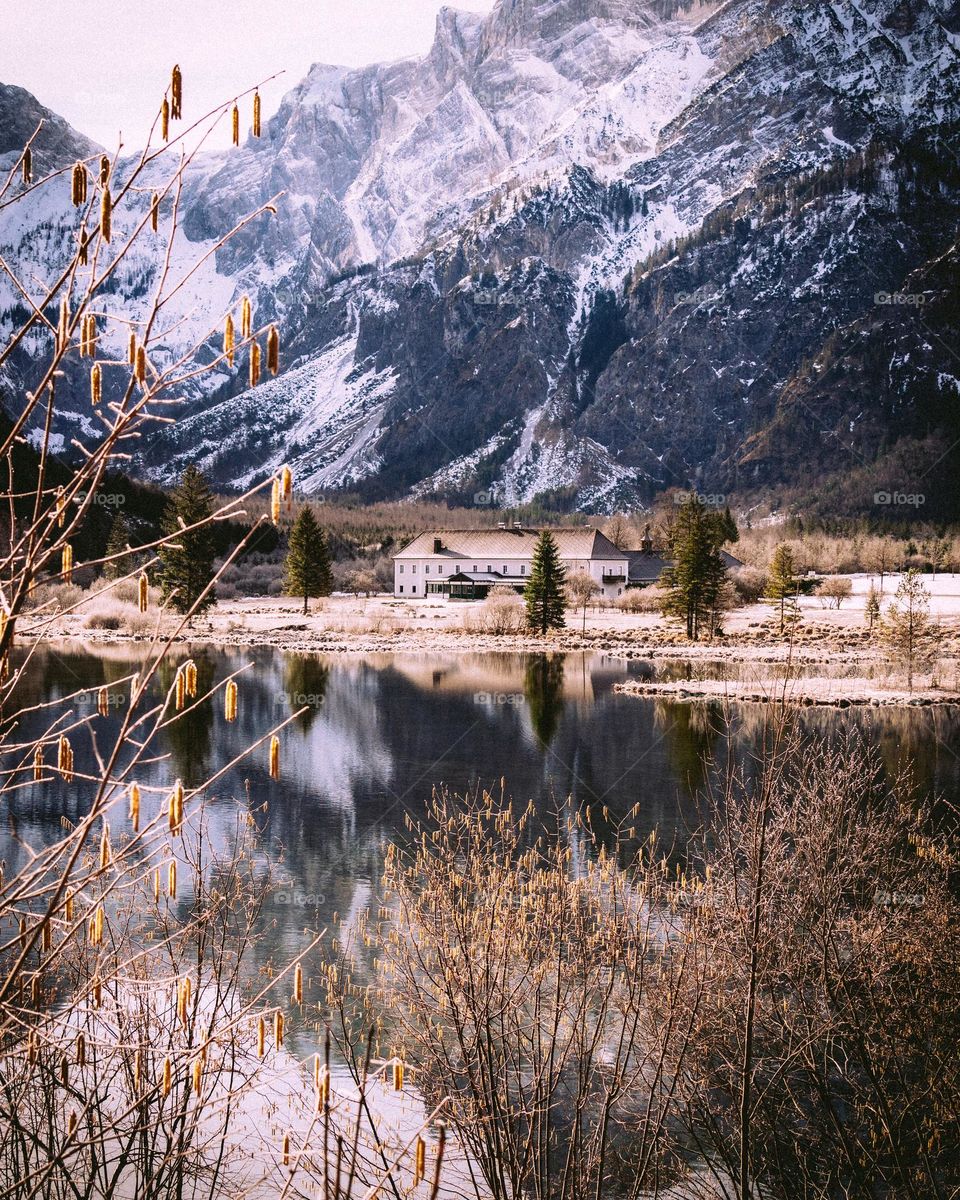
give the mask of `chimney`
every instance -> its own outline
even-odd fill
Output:
[[[443,548],[442,539],[439,537],[435,537],[433,541],[433,554],[440,554]]]
[[[643,537],[641,541],[641,548],[642,552],[648,554],[652,552],[652,541],[650,537],[650,528],[648,523],[644,529]]]

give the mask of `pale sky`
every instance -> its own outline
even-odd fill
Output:
[[[127,149],[140,147],[158,108],[173,64],[179,62],[184,76],[184,119],[188,122],[267,76],[283,70],[282,77],[262,89],[264,120],[274,113],[283,94],[294,86],[315,61],[353,66],[425,53],[429,48],[441,0],[203,0],[41,0],[0,0],[0,82],[22,86],[84,133],[110,149],[115,148],[121,128]],[[450,6],[489,12],[495,0],[463,0]],[[217,145],[227,144],[229,133],[225,126]],[[244,136],[250,115],[244,110]]]

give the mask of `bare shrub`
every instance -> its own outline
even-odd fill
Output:
[[[664,599],[666,594],[664,590],[655,585],[642,588],[633,588],[628,590],[614,602],[621,611],[633,613],[660,613]]]
[[[839,610],[844,600],[849,599],[852,594],[852,582],[849,578],[839,577],[832,577],[823,580],[817,589],[817,593],[825,607],[831,607]]]
[[[740,601],[745,604],[751,604],[758,603],[765,594],[767,586],[767,577],[766,572],[756,567],[744,566],[732,570],[728,575]]]
[[[509,587],[499,585],[493,587],[480,605],[464,613],[463,623],[465,628],[475,632],[503,636],[522,633],[526,627],[525,610],[522,597]]]

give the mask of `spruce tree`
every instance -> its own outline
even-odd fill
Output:
[[[129,549],[131,533],[129,524],[122,513],[117,513],[111,525],[104,552],[105,557],[113,560],[106,563],[104,567],[104,576],[109,579],[117,579],[128,573],[133,568],[132,558],[129,554],[125,554]],[[124,557],[113,558],[117,555],[124,555]]]
[[[769,572],[765,596],[779,609],[780,623],[780,634],[784,632],[787,615],[795,610],[798,588],[795,563],[792,550],[785,544],[781,544],[776,547]]]
[[[723,537],[723,543],[729,543],[734,544],[739,542],[739,531],[735,520],[728,505],[727,505],[719,519]]]
[[[528,628],[544,634],[551,628],[564,628],[565,598],[564,594],[565,572],[559,557],[557,543],[549,531],[545,530],[539,536],[533,554],[530,577],[524,593],[526,602]]]
[[[215,601],[213,588],[203,595],[204,590],[210,582],[214,571],[215,545],[210,519],[214,510],[214,498],[202,473],[191,464],[184,472],[180,483],[169,499],[162,526],[164,536],[173,535],[173,541],[158,548],[160,563],[159,580],[164,601],[168,601],[178,612],[203,611]]]
[[[302,596],[304,601],[304,615],[308,610],[308,599],[331,594],[333,583],[330,557],[325,534],[319,525],[310,506],[306,505],[300,511],[290,532],[285,563],[284,589],[287,595]]]
[[[880,606],[879,595],[872,581],[866,598],[864,611],[865,617],[868,623],[868,632],[872,633],[875,625],[880,616]]]
[[[719,548],[726,537],[722,515],[712,512],[695,496],[683,504],[670,533],[671,565],[664,570],[660,582],[667,592],[661,609],[665,615],[679,618],[685,623],[687,635],[691,640],[698,641],[702,625],[706,624],[712,631],[726,578],[726,572]]]

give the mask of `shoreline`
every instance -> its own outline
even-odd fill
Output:
[[[176,647],[207,646],[226,651],[269,651],[306,654],[368,655],[441,654],[470,655],[503,654],[596,654],[629,662],[690,664],[695,676],[698,666],[730,666],[749,678],[627,679],[613,684],[614,692],[638,697],[659,697],[683,702],[716,701],[757,704],[785,703],[799,707],[948,707],[960,705],[960,649],[950,637],[940,664],[939,677],[952,679],[953,687],[932,687],[927,676],[911,693],[900,683],[885,685],[870,675],[883,668],[883,657],[862,631],[809,626],[802,641],[780,641],[763,627],[738,630],[711,642],[689,643],[670,628],[598,629],[567,629],[542,637],[526,634],[493,634],[448,627],[393,628],[383,631],[324,627],[323,612],[304,616],[269,607],[245,611],[246,620],[239,626],[221,611],[200,619],[173,640]],[[98,649],[149,647],[152,635],[121,630],[88,629],[66,618],[44,633],[42,644],[68,643],[96,653]],[[837,675],[818,674],[817,667],[851,672]]]

